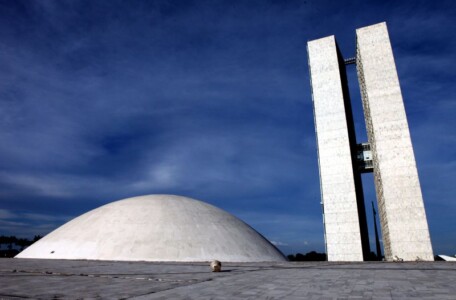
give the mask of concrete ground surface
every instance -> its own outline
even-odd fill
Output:
[[[211,273],[209,263],[169,263],[59,260],[10,259],[0,259],[0,299],[19,299],[23,298],[40,299],[412,299],[456,299],[456,263],[444,262],[390,263],[378,262],[350,263],[309,262],[261,263],[225,263],[221,273]]]

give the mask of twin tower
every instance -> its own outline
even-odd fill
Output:
[[[419,180],[406,116],[397,73],[386,24],[381,23],[356,30],[356,58],[344,60],[333,36],[307,42],[317,140],[326,249],[329,261],[361,261],[366,260],[370,252],[361,174],[373,171],[381,226],[385,258],[389,261],[401,259],[409,261],[422,260],[434,260]],[[361,143],[356,140],[353,117],[347,82],[346,64],[356,64],[368,138],[368,142]]]

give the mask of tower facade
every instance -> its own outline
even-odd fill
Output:
[[[386,24],[381,23],[356,30],[357,43],[356,59],[344,60],[337,46],[334,36],[307,42],[308,54],[317,141],[326,249],[329,261],[364,261],[370,253],[361,177],[363,172],[373,172],[376,190],[385,256],[387,260],[401,259],[408,260],[433,260],[433,254],[410,135],[397,73]],[[356,62],[358,78],[367,130],[368,142],[360,143],[356,140],[345,66]]]

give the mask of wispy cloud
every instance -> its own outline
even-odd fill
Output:
[[[270,241],[273,245],[278,246],[288,246],[288,244],[278,241],[274,241],[272,240]]]
[[[30,212],[18,212],[4,209],[0,209],[0,231],[2,235],[6,235],[13,234],[22,238],[29,238],[38,235],[44,235],[61,225],[72,218],[71,216],[41,214]]]
[[[8,219],[16,218],[17,216],[17,215],[8,210],[4,209],[0,209],[0,218],[1,220]]]

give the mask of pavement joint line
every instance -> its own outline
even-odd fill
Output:
[[[124,300],[129,299],[133,299],[139,297],[143,297],[149,295],[156,294],[164,292],[171,291],[177,288],[183,287],[187,287],[207,282],[213,281],[213,279],[212,278],[208,278],[208,279],[200,281],[196,281],[196,282],[185,285],[181,285],[172,287],[157,291],[154,291],[140,295],[135,295],[130,297],[122,298],[120,299]]]
[[[18,299],[28,299],[31,297],[23,296],[14,295],[6,294],[0,294],[0,300]],[[4,298],[5,297],[7,298]]]
[[[65,276],[82,276],[96,278],[94,277],[103,278],[125,279],[144,280],[154,281],[167,282],[198,282],[198,280],[197,279],[193,279],[185,280],[176,279],[152,278],[137,277],[123,276],[114,275],[98,274],[75,274],[67,273],[51,272],[47,271],[43,272],[25,271],[21,270],[20,273],[34,274],[38,275],[42,275]],[[0,275],[1,276],[9,276],[7,275]]]

